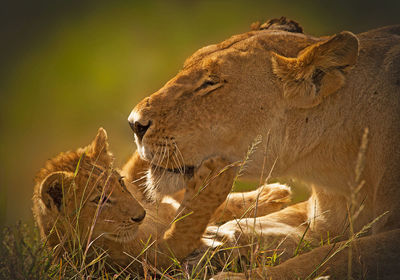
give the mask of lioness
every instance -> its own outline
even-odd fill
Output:
[[[254,26],[254,30],[230,38],[220,43],[202,48],[187,59],[181,71],[158,91],[135,106],[128,119],[134,133],[140,156],[150,162],[148,187],[162,193],[169,193],[176,190],[169,187],[184,187],[183,179],[206,158],[213,156],[221,156],[233,162],[242,158],[251,142],[259,135],[263,136],[262,147],[256,151],[246,175],[250,179],[260,179],[261,174],[271,173],[271,177],[285,177],[302,181],[314,188],[309,200],[260,218],[255,223],[245,220],[224,224],[219,232],[224,232],[232,242],[248,243],[248,239],[255,231],[263,244],[282,239],[281,248],[285,249],[286,258],[292,256],[302,235],[313,245],[326,236],[340,240],[361,231],[367,231],[363,227],[373,222],[368,233],[377,236],[360,240],[362,254],[352,259],[357,261],[353,266],[354,278],[364,274],[369,277],[382,276],[384,270],[390,262],[380,248],[375,248],[381,238],[391,237],[382,246],[398,246],[400,219],[400,105],[400,25],[384,27],[356,35],[347,31],[328,37],[316,37],[302,33],[302,28],[295,22],[283,18]],[[321,254],[318,260],[297,266],[296,277],[307,277],[322,260]],[[341,277],[351,270],[337,262],[328,273]],[[270,276],[290,275],[290,271],[285,274],[279,272],[279,265]],[[179,175],[178,170],[183,170],[185,175]]]
[[[77,253],[72,251],[70,245],[80,243],[84,252],[87,245],[91,250],[94,246],[89,244],[93,241],[94,245],[106,250],[111,261],[123,267],[129,265],[129,269],[138,270],[140,263],[134,261],[133,257],[144,258],[159,269],[166,268],[172,264],[172,257],[181,260],[201,246],[206,246],[201,239],[209,221],[225,221],[237,217],[248,216],[248,211],[255,207],[254,202],[257,197],[259,214],[264,214],[279,210],[289,201],[290,191],[286,186],[276,184],[267,186],[255,192],[233,194],[232,199],[224,200],[232,185],[234,172],[230,169],[220,173],[227,163],[219,158],[212,158],[205,161],[195,170],[191,179],[187,181],[187,187],[182,201],[177,202],[172,197],[166,197],[157,204],[147,202],[138,186],[123,178],[118,171],[112,168],[113,157],[108,148],[107,135],[104,129],[100,128],[97,135],[91,144],[74,152],[62,153],[47,162],[37,175],[33,199],[33,212],[42,236],[51,248],[58,248],[58,252]],[[131,172],[144,164],[139,157],[129,164]],[[136,172],[129,176],[139,176]]]

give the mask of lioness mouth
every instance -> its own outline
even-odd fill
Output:
[[[152,164],[152,166],[151,166],[153,170],[160,169],[160,170],[164,170],[168,172],[185,175],[192,177],[194,173],[194,166],[185,166],[178,168],[166,168]]]

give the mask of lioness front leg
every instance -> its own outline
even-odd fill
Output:
[[[172,223],[169,229],[167,229],[162,239],[158,241],[158,249],[162,254],[157,255],[157,265],[164,267],[171,264],[171,253],[176,259],[181,260],[201,245],[201,238],[209,222],[212,215],[220,204],[225,200],[232,187],[235,173],[234,168],[226,168],[229,163],[219,157],[205,160],[195,173],[193,178],[188,182],[184,198],[179,209],[178,208],[176,219]]]
[[[312,247],[319,244],[320,240],[328,236],[331,242],[334,240],[343,240],[347,234],[348,225],[346,217],[346,199],[337,195],[320,191],[313,191],[311,197],[306,201],[288,207],[284,209],[259,218],[250,218],[231,221],[226,223],[216,230],[212,228],[207,229],[209,233],[213,231],[217,232],[219,238],[228,240],[229,245],[241,245],[240,254],[248,256],[250,251],[251,245],[258,244],[263,248],[268,249],[277,249],[281,256],[281,261],[293,257],[300,241],[305,242]],[[355,219],[355,223],[359,222]]]
[[[220,205],[214,214],[211,220],[213,222],[219,223],[231,220],[245,218],[265,216],[266,215],[277,211],[281,209],[289,203],[291,194],[290,188],[284,185],[278,184],[265,184],[257,189],[249,192],[244,192],[230,193],[224,203]]]
[[[288,207],[284,209],[262,217],[252,218],[247,218],[230,221],[218,227],[216,226],[208,227],[207,232],[210,237],[214,236],[219,241],[225,242],[227,247],[238,247],[235,249],[235,255],[240,255],[250,259],[255,245],[261,250],[275,251],[280,256],[280,260],[283,261],[293,256],[300,241],[305,232],[305,240],[312,243],[316,242],[316,239],[308,228],[308,220],[307,216],[308,206],[308,200]]]

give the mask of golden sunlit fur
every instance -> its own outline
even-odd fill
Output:
[[[90,247],[96,246],[106,250],[112,262],[137,270],[140,266],[140,261],[144,259],[159,268],[166,268],[172,263],[170,256],[182,260],[193,251],[203,245],[201,239],[209,221],[220,222],[244,216],[249,217],[254,214],[255,201],[258,197],[258,213],[263,214],[279,210],[290,200],[290,190],[286,186],[274,184],[252,192],[232,194],[226,199],[233,182],[234,172],[231,168],[216,176],[220,170],[226,166],[228,162],[216,157],[204,161],[200,168],[196,169],[191,179],[187,181],[185,192],[175,197],[165,197],[157,204],[147,201],[141,189],[135,184],[129,183],[144,170],[146,163],[138,157],[128,162],[121,174],[131,171],[124,180],[112,167],[113,156],[108,151],[106,130],[100,129],[92,144],[75,152],[62,153],[53,159],[49,160],[37,175],[33,201],[33,212],[42,236],[50,247],[67,252],[72,250],[67,244],[79,238],[84,247],[92,241],[96,241]],[[131,257],[138,257],[137,262]]]
[[[203,160],[213,156],[220,156],[234,162],[243,158],[249,146],[258,134],[263,137],[261,147],[255,152],[247,169],[246,177],[255,180],[270,172],[272,177],[296,179],[314,187],[310,200],[259,218],[228,222],[219,229],[218,234],[232,243],[247,244],[255,236],[263,244],[270,244],[283,250],[283,260],[292,256],[305,230],[305,239],[314,247],[329,234],[330,239],[344,240],[378,217],[367,234],[377,234],[400,228],[400,119],[400,26],[384,27],[356,35],[347,31],[328,37],[315,37],[303,34],[299,25],[283,18],[261,25],[254,25],[253,31],[235,36],[223,42],[200,49],[187,59],[182,70],[158,91],[137,104],[128,119],[133,127],[140,156],[150,162],[148,187],[161,193],[171,192],[170,182],[179,182],[182,189],[184,175],[172,171],[197,167]],[[355,271],[379,276],[379,265],[360,269],[364,257],[374,256],[377,263],[385,258],[380,249],[366,245],[371,238],[360,243],[367,249],[355,257],[360,259],[359,266]],[[334,267],[326,273],[342,275],[347,267]],[[393,241],[397,247],[399,236],[397,232]],[[154,171],[161,170],[162,176]],[[349,223],[348,213],[352,218]]]

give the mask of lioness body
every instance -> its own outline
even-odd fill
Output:
[[[313,194],[309,201],[257,219],[257,230],[265,241],[289,236],[283,246],[290,257],[298,241],[311,221],[306,237],[315,242],[328,233],[343,239],[348,235],[348,213],[353,215],[362,204],[362,209],[351,222],[353,233],[383,214],[380,220],[373,222],[373,234],[400,228],[400,132],[400,26],[385,27],[356,35],[346,31],[328,38],[317,38],[299,33],[294,23],[283,20],[259,30],[235,36],[219,44],[202,48],[187,60],[182,71],[157,92],[137,105],[128,118],[134,130],[140,155],[152,163],[150,171],[163,167],[166,171],[178,168],[196,166],[204,159],[217,154],[233,161],[242,159],[248,147],[258,134],[263,136],[262,148],[257,150],[247,172],[249,178],[257,179],[272,170],[272,176],[294,178],[313,186]],[[221,227],[230,238],[245,243],[254,231],[245,219],[237,223],[231,222]],[[169,191],[165,186],[175,179],[152,172],[149,177],[151,188],[162,192]],[[180,153],[181,160],[176,162],[164,160],[156,148],[160,143],[164,143],[169,154]]]

